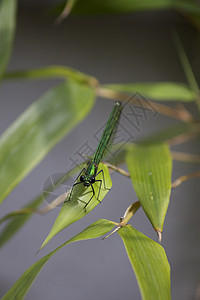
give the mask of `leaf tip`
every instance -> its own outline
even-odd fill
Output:
[[[49,241],[50,239],[47,238],[50,236],[47,236],[47,237],[44,241],[40,248],[37,250],[35,254],[38,254]]]
[[[41,246],[35,253],[36,256],[40,251],[42,248]]]

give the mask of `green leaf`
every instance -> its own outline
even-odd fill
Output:
[[[131,93],[133,94],[138,93],[145,97],[149,98],[153,100],[164,101],[175,101],[188,102],[195,101],[197,94],[186,85],[181,83],[165,82],[159,82],[153,83],[140,83],[118,84],[114,84],[104,85],[104,87],[108,88],[115,91]]]
[[[63,244],[47,255],[45,256],[25,271],[24,273],[16,282],[7,293],[3,296],[2,300],[21,300],[23,299],[42,268],[51,257],[54,254],[59,250],[66,245],[77,241],[91,239],[100,237],[105,234],[112,230],[115,225],[115,224],[110,221],[106,220],[98,220],[81,232],[68,241]]]
[[[136,276],[139,286],[142,297],[143,300],[149,300],[162,299],[169,300],[171,299],[170,284],[170,267],[164,250],[162,246],[147,237],[140,232],[133,228],[132,226],[128,225],[118,231],[118,233],[121,237],[123,241],[130,261]]]
[[[41,196],[32,201],[27,205],[24,208],[24,214],[17,212],[18,211],[9,214],[5,217],[12,219],[6,225],[3,230],[0,234],[0,247],[1,247],[12,238],[14,234],[19,231],[20,228],[28,221],[32,214],[33,213],[28,211],[31,209],[33,209],[33,210],[38,207],[41,203],[43,199],[43,197]],[[26,212],[27,209],[27,214]]]
[[[93,184],[95,195],[87,206],[85,212],[85,205],[90,199],[92,195],[92,191],[91,187],[86,187],[82,184],[79,184],[73,188],[72,196],[70,201],[66,201],[63,205],[57,218],[49,234],[45,240],[41,247],[42,248],[58,233],[65,228],[83,217],[96,207],[99,202],[105,197],[109,190],[112,186],[112,182],[110,176],[107,166],[101,163],[99,165],[99,170],[103,170],[104,174],[105,182],[105,188],[104,186],[102,172],[97,176],[97,180],[102,180],[102,184],[101,188],[100,193],[99,192],[100,182],[96,182]],[[98,194],[99,194],[99,200],[97,200]],[[63,198],[66,198],[65,194]],[[68,200],[69,193],[67,198]]]
[[[163,228],[164,221],[168,206],[170,197],[171,189],[171,180],[172,164],[172,160],[167,144],[155,144],[157,145],[143,146],[130,146],[127,154],[126,161],[131,177],[132,182],[136,193],[143,208],[146,214],[153,226],[157,233],[161,233]]]
[[[0,203],[25,176],[35,167],[56,144],[80,122],[89,112],[93,106],[95,95],[94,90],[89,86],[72,81],[68,81],[61,84],[55,88],[47,92],[37,101],[30,106],[4,133],[0,138],[0,183]]]
[[[44,214],[48,211],[49,208],[48,205],[41,210],[37,210],[37,209],[42,202],[44,200],[43,195],[40,194],[27,205],[23,207],[19,210],[12,212],[6,215],[1,219],[0,220],[0,224],[4,222],[4,221],[8,221],[6,225],[3,229],[0,234],[0,248],[15,235],[26,222],[30,219],[33,214],[33,213],[37,213]],[[46,193],[54,191],[59,185],[63,184],[76,172],[85,164],[81,164],[76,166],[67,173],[63,175],[60,176],[57,181],[53,183],[53,186],[51,185],[45,188]]]
[[[65,66],[61,66],[57,65],[59,66],[49,66],[41,68],[28,70],[24,70],[7,72],[4,76],[4,79],[30,79],[28,80],[35,79],[40,79],[57,78],[68,79],[66,78],[72,79],[80,83],[87,84],[95,87],[98,83],[97,79],[91,76],[89,76],[75,69]]]
[[[0,80],[5,70],[10,57],[12,46],[14,36],[16,17],[16,11],[17,1],[15,0],[1,0],[0,3]]]
[[[129,225],[128,225],[118,231],[124,243],[131,263],[137,278],[143,299],[159,299],[158,294],[163,299],[170,300],[170,269],[164,249],[158,244],[145,236]],[[4,296],[1,300],[22,300],[25,296],[32,284],[43,267],[50,258],[59,250],[63,247],[71,243],[82,240],[86,240],[100,237],[106,234],[114,228],[115,223],[107,220],[98,220],[89,226],[84,230],[42,258],[24,272],[24,273]]]

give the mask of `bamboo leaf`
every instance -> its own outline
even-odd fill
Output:
[[[18,279],[8,292],[3,296],[2,300],[21,300],[23,299],[33,283],[40,271],[46,263],[52,256],[54,254],[64,246],[77,241],[90,239],[97,238],[105,234],[111,230],[116,225],[110,221],[106,220],[98,220],[81,232],[68,241],[63,244],[47,255],[34,264],[24,272],[22,276]]]
[[[43,199],[43,197],[41,196],[32,201],[27,205],[23,208],[25,212],[27,208],[27,213],[21,214],[20,215],[17,211],[16,213],[14,212],[6,216],[9,218],[11,218],[4,228],[0,234],[0,247],[1,247],[12,238],[15,233],[18,232],[21,227],[28,221],[32,214],[32,212],[28,212],[29,209],[33,209],[33,210],[38,207],[41,203]]]
[[[10,57],[12,46],[14,36],[16,17],[16,11],[17,1],[15,0],[1,0],[0,3],[0,80],[5,70]]]
[[[170,299],[170,269],[164,249],[158,244],[145,236],[129,225],[128,225],[118,231],[125,245],[125,247],[134,271],[144,300],[147,299],[159,299],[159,297],[166,300]],[[59,250],[63,247],[73,242],[101,237],[113,229],[116,223],[106,220],[98,220],[89,226],[84,230],[45,256],[29,268],[24,273],[15,283],[7,293],[3,296],[2,300],[22,300],[30,288],[37,276],[48,260]]]
[[[126,159],[126,161],[131,177],[132,182],[136,193],[143,208],[146,214],[153,226],[157,233],[161,233],[163,228],[164,221],[168,206],[171,190],[171,183],[172,161],[170,153],[167,144],[155,144],[157,145],[141,146],[135,146],[129,147]]]
[[[98,174],[98,179],[102,180],[102,184],[101,189],[99,193],[100,182],[95,182],[93,185],[95,195],[85,209],[85,205],[90,199],[92,195],[92,191],[91,187],[85,187],[82,183],[74,187],[71,199],[72,200],[68,201],[69,193],[66,201],[63,205],[57,218],[49,234],[45,240],[41,247],[42,248],[58,233],[65,228],[83,217],[96,207],[99,203],[99,199],[101,202],[108,192],[112,185],[112,183],[108,169],[106,165],[99,163],[99,170],[103,170],[104,174],[105,182],[105,188],[103,182],[102,173]],[[66,196],[67,195],[63,195],[65,200]],[[98,194],[99,194],[99,198],[97,200]]]
[[[52,65],[54,66],[49,66],[41,68],[28,70],[11,71],[6,73],[4,76],[4,79],[28,79],[26,80],[40,79],[57,78],[66,79],[68,78],[76,81],[80,83],[87,84],[95,87],[98,83],[97,79],[91,76],[89,76],[75,69],[66,66]]]
[[[8,221],[6,225],[0,233],[0,248],[15,235],[26,222],[30,219],[33,214],[37,212],[41,214],[43,214],[46,212],[46,208],[48,208],[48,205],[44,208],[42,210],[38,210],[38,208],[44,199],[44,194],[38,196],[25,206],[20,209],[20,210],[12,212],[6,215],[1,219],[0,220],[0,224],[6,221]],[[58,186],[65,184],[65,182],[71,178],[71,176],[81,168],[85,164],[81,164],[76,166],[67,173],[63,175],[63,174],[55,181],[51,184],[49,186],[45,187],[45,193],[50,193],[55,190]]]
[[[188,102],[195,101],[197,94],[186,85],[181,83],[165,82],[155,82],[157,83],[151,82],[153,83],[140,83],[118,84],[112,84],[104,85],[104,87],[114,90],[114,91],[131,93],[133,94],[138,93],[145,97],[149,98],[153,100],[164,101],[175,101]]]
[[[68,81],[63,83],[51,90],[47,92],[37,101],[30,106],[4,133],[0,138],[0,183],[0,203],[25,176],[35,167],[56,144],[71,130],[86,116],[91,109],[94,102],[95,94],[93,89],[89,86],[72,81]]]
[[[170,267],[164,250],[162,246],[147,237],[140,232],[133,228],[132,226],[128,225],[119,230],[118,233],[122,239],[124,243],[127,253],[129,259],[137,279],[142,297],[143,300],[149,300],[162,299],[169,300],[171,299],[170,284]]]

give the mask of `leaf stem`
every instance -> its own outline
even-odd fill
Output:
[[[199,171],[185,175],[182,176],[178,178],[173,182],[171,186],[172,188],[172,189],[177,187],[183,183],[184,182],[192,178],[200,177],[200,171]]]
[[[200,164],[200,155],[192,154],[185,153],[181,152],[171,151],[171,154],[174,160],[186,162],[195,163]]]
[[[122,175],[123,175],[130,178],[130,173],[121,168],[111,164],[107,162],[102,162],[106,165],[107,165],[108,168],[121,174]]]
[[[65,18],[67,18],[74,6],[77,1],[78,0],[68,0],[65,4],[65,5],[62,11],[58,17],[57,17],[55,21],[55,25],[59,25],[60,23],[64,21]]]
[[[101,239],[103,240],[109,237],[120,229],[124,227],[130,219],[137,211],[140,207],[141,205],[139,201],[134,202],[132,205],[129,206],[125,212],[123,217],[121,218],[120,219],[120,223],[115,224],[118,226],[112,231],[112,232],[103,238]]]
[[[186,142],[192,139],[197,137],[198,134],[200,134],[200,132],[188,132],[190,133],[186,133],[178,135],[171,139],[167,141],[168,145],[171,146],[176,146]]]

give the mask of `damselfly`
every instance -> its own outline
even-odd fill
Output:
[[[109,117],[97,148],[92,158],[87,162],[86,166],[82,169],[73,185],[68,198],[64,202],[70,201],[72,196],[73,190],[77,185],[82,184],[86,187],[91,187],[92,196],[90,198],[88,202],[83,202],[85,203],[84,210],[87,206],[95,195],[93,184],[99,181],[99,188],[97,200],[100,202],[99,197],[102,184],[102,181],[97,175],[102,174],[104,189],[106,189],[105,183],[105,179],[103,170],[98,170],[99,164],[105,156],[109,150],[111,146],[114,139],[119,122],[120,117],[123,107],[122,102],[116,101],[111,112]]]

